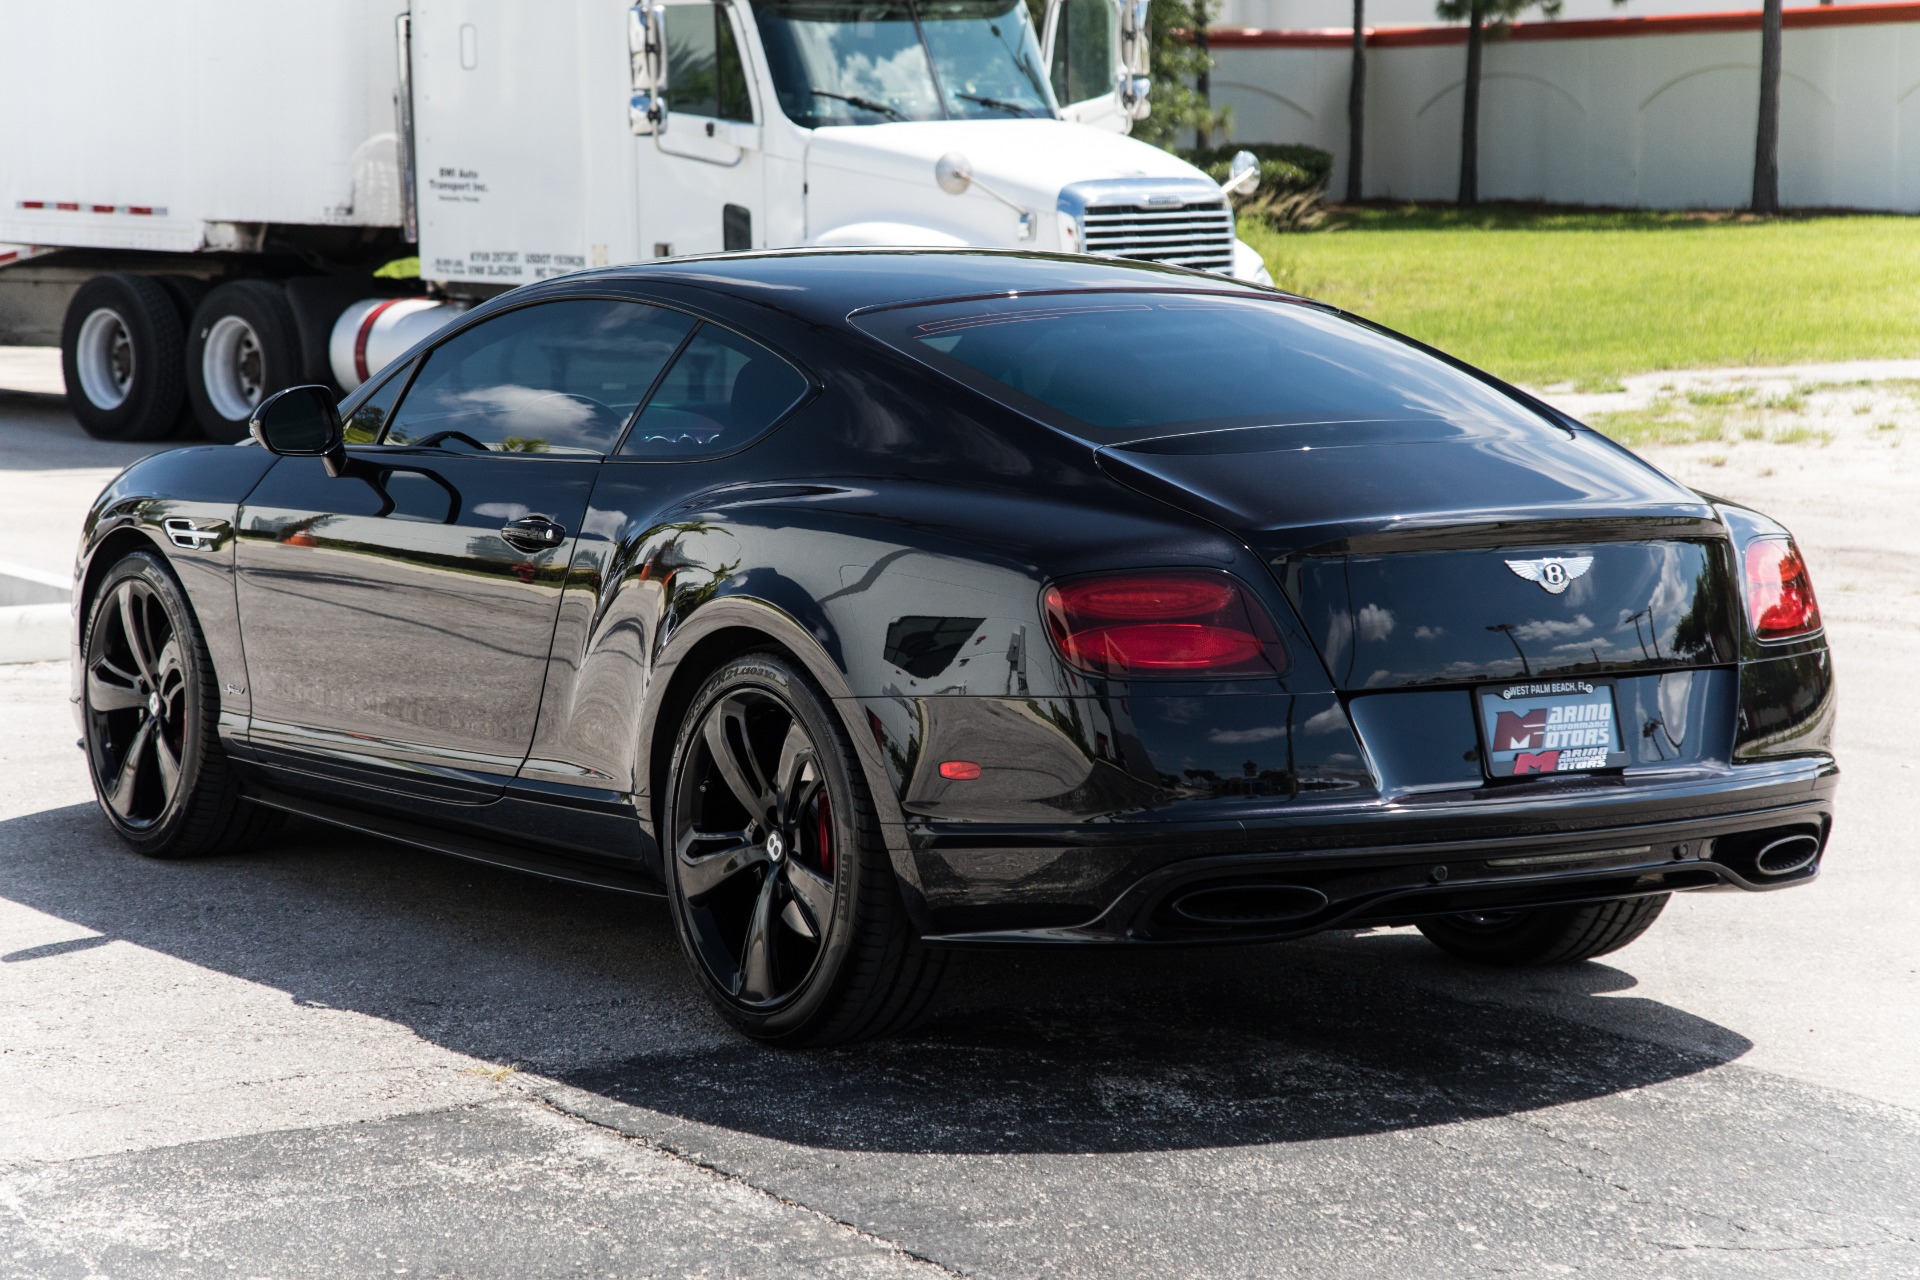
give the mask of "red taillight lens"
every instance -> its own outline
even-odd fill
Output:
[[[1048,587],[1043,599],[1050,633],[1062,657],[1079,669],[1108,676],[1278,674],[1287,668],[1287,655],[1276,628],[1263,608],[1233,578],[1203,571],[1165,571],[1109,575],[1061,583]]]
[[[1748,615],[1754,634],[1762,640],[1777,640],[1803,635],[1819,630],[1822,622],[1808,571],[1796,545],[1789,539],[1763,539],[1748,545],[1744,561]]]

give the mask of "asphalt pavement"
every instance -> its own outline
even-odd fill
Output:
[[[1868,476],[1827,475],[1843,453],[1781,446],[1762,504],[1800,531],[1815,571],[1878,584],[1871,590],[1822,590],[1843,683],[1843,785],[1839,828],[1821,880],[1793,893],[1678,897],[1648,936],[1624,952],[1566,970],[1488,973],[1448,960],[1408,929],[1333,935],[1289,946],[1148,954],[968,955],[932,1025],[910,1040],[803,1054],[763,1051],[725,1032],[702,1004],[659,904],[546,883],[302,823],[254,854],[170,865],[121,849],[92,805],[59,664],[0,666],[0,1276],[965,1276],[1660,1277],[1920,1276],[1920,922],[1911,741],[1920,703],[1920,590],[1905,458]],[[33,514],[33,535],[0,558],[64,568],[88,497],[138,450],[87,441],[53,400],[0,393],[0,504]]]

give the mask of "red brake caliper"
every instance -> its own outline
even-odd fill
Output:
[[[832,877],[834,869],[834,854],[829,796],[823,785],[816,794],[814,805],[814,840],[817,860],[823,874]]]

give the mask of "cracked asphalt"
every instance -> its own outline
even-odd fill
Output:
[[[1900,453],[1856,478],[1847,450],[1768,447],[1764,504],[1798,530],[1820,584],[1837,571],[1876,589],[1823,592],[1843,686],[1843,785],[1839,830],[1821,881],[1791,894],[1684,896],[1628,951],[1563,971],[1492,974],[1450,962],[1407,929],[1341,934],[1279,947],[1141,955],[969,955],[927,1031],[909,1040],[810,1054],[769,1053],[731,1036],[705,1011],[660,905],[560,886],[301,824],[251,855],[178,864],[143,861],[119,848],[92,806],[59,663],[0,667],[0,1277],[709,1276],[1911,1277],[1920,1274],[1920,926],[1911,727],[1920,715],[1920,575],[1911,524],[1913,465]],[[0,393],[0,498],[34,530],[5,557],[63,569],[86,498],[136,450],[85,441],[54,400]],[[1716,491],[1743,496],[1725,463],[1705,463]]]

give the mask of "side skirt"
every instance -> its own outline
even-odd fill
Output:
[[[664,887],[636,861],[627,866],[573,857],[547,849],[537,849],[349,807],[279,789],[254,780],[246,787],[246,797],[264,806],[313,819],[337,827],[460,858],[528,873],[557,881],[651,897],[664,897]]]

